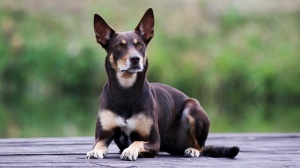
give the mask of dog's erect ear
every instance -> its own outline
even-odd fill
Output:
[[[154,35],[154,16],[152,8],[149,8],[145,13],[138,25],[135,29],[135,31],[138,31],[143,37],[146,43],[148,44]]]
[[[94,29],[97,42],[102,45],[103,48],[107,48],[108,41],[110,38],[115,32],[105,21],[102,17],[97,14],[94,14]]]

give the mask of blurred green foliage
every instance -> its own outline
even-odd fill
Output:
[[[288,13],[273,13],[269,15],[242,15],[235,10],[229,10],[207,25],[199,24],[191,30],[186,24],[186,29],[175,29],[166,23],[165,16],[158,10],[156,17],[155,37],[148,47],[150,66],[148,77],[149,81],[165,83],[177,88],[192,97],[199,99],[211,118],[211,131],[216,132],[282,132],[300,131],[299,125],[300,121],[300,69],[299,65],[300,59],[300,11]],[[0,6],[0,127],[0,137],[72,136],[80,136],[93,135],[98,107],[98,99],[101,89],[107,78],[104,68],[104,52],[95,42],[92,25],[92,17],[93,7],[86,9],[86,13],[82,16],[66,12],[62,14],[48,11],[34,12],[21,8],[6,8]],[[121,17],[115,10],[101,9],[101,15],[113,26],[118,26],[125,30],[134,28],[143,13],[135,14],[123,12]],[[130,10],[135,5],[127,6]]]

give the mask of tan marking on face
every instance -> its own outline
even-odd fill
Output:
[[[152,119],[148,117],[143,114],[138,114],[126,120],[127,125],[126,126],[126,127],[121,128],[125,133],[126,134],[129,136],[132,131],[135,131],[143,137],[145,137],[149,136],[153,123],[153,121]]]
[[[196,137],[195,126],[195,119],[190,115],[190,111],[189,108],[186,108],[183,113],[184,113],[188,121],[190,128],[190,133],[191,139],[193,143],[193,148],[195,148],[201,152],[202,150],[202,149],[199,145]]]
[[[146,151],[144,145],[148,142],[142,141],[134,141],[130,146],[123,151],[120,157],[122,158],[120,159],[131,160],[136,160],[138,158],[139,154]]]
[[[135,83],[137,75],[136,73],[132,74],[125,72],[121,72],[127,70],[129,65],[126,64],[128,64],[127,61],[128,56],[126,55],[117,61],[117,63],[115,63],[113,58],[113,54],[112,53],[109,57],[109,61],[114,69],[117,71],[117,78],[119,83],[122,87],[127,88],[131,86]]]
[[[109,61],[112,63],[114,63],[113,56],[113,55],[112,53],[109,57]]]
[[[126,55],[121,58],[122,59],[117,60],[117,66],[119,70],[120,71],[129,69],[128,68],[127,62],[128,56],[129,55]]]
[[[117,70],[118,69],[117,64],[114,62],[113,55],[112,53],[109,57],[109,61],[114,69]]]
[[[124,39],[120,42],[123,44],[126,44],[126,41]]]
[[[137,39],[133,39],[134,44],[137,44],[138,40],[137,42]]]

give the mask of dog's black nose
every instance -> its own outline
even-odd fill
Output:
[[[134,56],[130,58],[130,62],[133,64],[135,64],[139,63],[140,59],[139,57],[135,56]]]

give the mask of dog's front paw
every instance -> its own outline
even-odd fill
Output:
[[[106,156],[107,152],[100,150],[93,150],[89,152],[87,152],[87,157],[86,155],[87,159],[102,159]]]
[[[122,153],[120,157],[122,160],[133,161],[137,160],[138,156],[138,150],[135,150],[128,148],[126,149],[122,152]]]
[[[184,156],[189,157],[199,157],[200,155],[200,151],[194,148],[187,148],[184,153]]]

